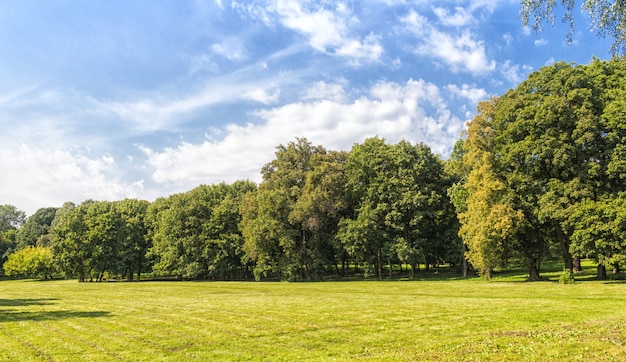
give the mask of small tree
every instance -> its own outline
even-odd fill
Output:
[[[54,272],[52,253],[51,249],[47,247],[34,247],[30,246],[8,255],[8,259],[4,265],[4,271],[7,276],[14,276],[21,277],[51,279]]]

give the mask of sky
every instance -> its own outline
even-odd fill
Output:
[[[247,1],[210,0],[202,1],[121,0],[95,1],[48,0],[0,0],[0,204],[11,204],[31,215],[41,207],[60,207],[65,201],[140,199],[151,201],[206,184],[244,180],[261,181],[260,168],[274,158],[276,147],[303,137],[329,150],[350,150],[353,145],[376,135],[393,144],[403,139],[415,143],[423,142],[445,160],[481,101],[514,88],[532,72],[558,61],[586,64],[594,57],[609,59],[611,41],[597,36],[585,15],[577,11],[572,44],[567,44],[568,25],[558,21],[538,32],[522,27],[519,0],[389,0],[345,1],[269,0]]]

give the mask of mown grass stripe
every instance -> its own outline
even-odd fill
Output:
[[[625,333],[610,330],[626,322],[626,311],[622,307],[626,297],[626,284],[587,282],[564,286],[552,282],[529,283],[469,281],[282,283],[173,282],[103,283],[0,281],[0,298],[7,301],[0,310],[23,313],[13,322],[0,323],[57,361],[88,360],[178,361],[183,360],[422,360],[452,361],[465,360],[549,360],[575,359],[587,352],[597,360],[624,360]],[[24,360],[45,360],[26,347],[15,348]],[[19,303],[30,298],[41,303]],[[0,344],[0,355],[6,355],[5,347]]]

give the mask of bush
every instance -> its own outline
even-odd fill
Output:
[[[574,276],[573,272],[569,269],[564,269],[562,273],[559,278],[559,282],[562,284],[571,284],[575,282]]]
[[[7,260],[3,265],[6,276],[12,276],[34,278],[41,278],[46,279],[51,278],[54,270],[51,248],[41,247],[33,247],[31,246],[15,252],[9,255]]]

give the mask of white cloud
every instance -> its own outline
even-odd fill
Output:
[[[115,176],[117,169],[116,162],[112,156],[107,154],[97,157],[90,157],[82,150],[62,148],[50,149],[39,148],[23,144],[18,151],[0,150],[0,198],[6,203],[13,204],[31,214],[42,205],[49,206],[60,206],[67,201],[81,202],[89,197],[100,200],[116,200],[128,197],[136,197],[143,189],[143,182],[139,181],[132,183],[121,181]]]
[[[268,89],[260,88],[257,88],[247,91],[243,94],[243,98],[266,104],[266,105],[276,103],[280,98],[280,89],[278,88]]]
[[[258,102],[264,104],[273,104],[279,100],[281,83],[294,81],[299,75],[283,73],[266,78],[258,71],[262,69],[263,61],[259,64],[238,72],[208,79],[204,85],[196,87],[186,93],[180,92],[179,88],[155,90],[141,96],[131,95],[128,101],[98,101],[98,107],[102,113],[113,114],[124,123],[132,125],[133,131],[140,133],[149,133],[164,129],[171,130],[209,107],[217,104],[234,103],[241,100]]]
[[[216,43],[211,46],[211,51],[215,54],[222,56],[231,61],[239,61],[243,60],[247,58],[245,48],[239,39],[235,37],[228,37],[228,38],[219,43]]]
[[[543,46],[548,44],[548,41],[542,38],[543,39],[538,39],[534,41],[534,45],[537,46]]]
[[[343,80],[338,83],[327,83],[323,81],[316,82],[310,87],[306,89],[306,94],[301,98],[304,100],[328,100],[333,101],[339,103],[343,103],[345,99],[345,92],[343,87],[347,82]]]
[[[274,16],[280,24],[305,36],[310,46],[320,52],[354,59],[356,64],[360,61],[375,61],[379,60],[384,51],[379,38],[375,34],[370,34],[364,37],[354,36],[351,26],[359,23],[358,19],[353,15],[345,3],[339,2],[333,7],[329,6],[324,2],[285,0],[273,0],[268,2],[263,6],[255,4],[251,5],[245,5],[233,2],[234,7],[253,17],[261,20],[269,26],[273,23]]]
[[[449,66],[453,72],[466,71],[476,74],[484,74],[493,71],[497,65],[494,60],[488,61],[483,41],[475,40],[473,34],[467,29],[459,34],[452,34],[440,31],[430,24],[426,18],[411,10],[408,15],[400,18],[400,22],[404,25],[406,29],[414,34],[418,43],[416,50],[417,54],[428,55],[441,60]]]
[[[469,9],[461,7],[455,7],[453,15],[445,8],[437,7],[432,10],[438,18],[440,23],[446,26],[451,26],[458,27],[470,25],[474,23],[475,19],[473,15]]]
[[[500,71],[504,78],[510,82],[514,84],[518,84],[524,80],[527,76],[533,69],[531,66],[525,65],[522,66],[518,65],[512,65],[510,60],[506,60],[500,67]]]
[[[506,33],[502,36],[504,40],[505,41],[507,46],[511,45],[512,44],[514,39],[510,33]]]
[[[465,84],[460,87],[454,84],[450,84],[445,88],[457,96],[465,98],[470,100],[473,104],[477,104],[479,102],[488,98],[487,92],[482,88],[478,88]]]
[[[472,11],[482,8],[489,12],[494,12],[495,8],[502,4],[504,2],[512,2],[516,0],[504,0],[506,1],[500,0],[470,0],[468,8]]]
[[[260,123],[241,125],[230,124],[225,130],[225,137],[221,140],[206,139],[202,144],[181,143],[178,147],[164,149],[160,151],[143,147],[153,171],[153,179],[158,182],[172,184],[184,189],[200,183],[229,182],[247,177],[258,182],[260,168],[272,159],[275,146],[293,141],[297,137],[305,137],[315,144],[320,144],[329,149],[349,150],[354,143],[376,135],[385,138],[390,142],[406,139],[412,142],[427,142],[434,152],[444,154],[458,138],[464,123],[451,114],[440,94],[438,87],[422,80],[410,80],[403,84],[382,81],[373,86],[366,95],[349,103],[319,98],[310,102],[297,102],[274,108],[256,111],[254,115],[259,119]],[[335,85],[318,82],[309,87],[310,95],[327,92],[336,96],[339,92]],[[435,115],[427,115],[423,107],[435,109]]]

